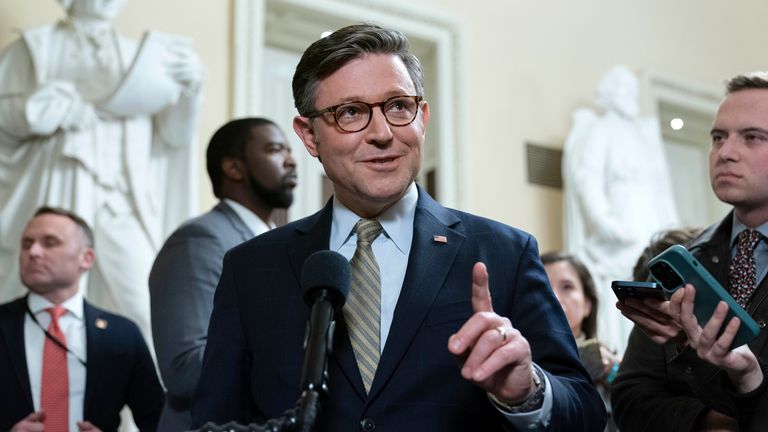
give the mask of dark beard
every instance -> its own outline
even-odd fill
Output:
[[[273,208],[280,208],[287,209],[293,203],[293,193],[291,188],[282,185],[273,189],[267,189],[257,182],[253,176],[249,176],[249,182],[254,195],[261,201]]]

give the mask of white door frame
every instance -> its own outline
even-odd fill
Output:
[[[643,90],[642,106],[644,111],[655,118],[660,119],[659,112],[659,106],[663,103],[683,108],[687,110],[700,112],[713,118],[723,97],[723,89],[705,85],[662,73],[648,71],[640,75]],[[707,195],[701,198],[706,202],[699,202],[696,209],[688,209],[706,213],[708,219],[712,222],[719,221],[731,207],[719,201],[710,189]],[[701,143],[702,151],[706,151],[707,141]],[[669,161],[671,170],[675,169],[675,161]],[[669,126],[665,124],[661,124],[662,128]]]
[[[273,5],[335,17],[352,22],[373,22],[400,30],[410,37],[421,38],[434,44],[436,60],[436,98],[428,97],[433,115],[430,127],[439,138],[437,160],[437,185],[440,202],[447,206],[466,210],[471,208],[470,192],[471,166],[471,154],[467,128],[468,114],[466,107],[466,41],[461,24],[457,19],[430,9],[396,3],[392,1],[362,0],[353,3],[342,0],[235,0],[234,11],[234,60],[233,113],[236,117],[257,115],[261,113],[261,93],[263,54],[265,43],[265,19],[268,6]],[[301,29],[284,28],[285,32],[297,31]]]

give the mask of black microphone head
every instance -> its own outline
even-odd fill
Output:
[[[311,307],[324,289],[328,295],[327,299],[332,303],[337,310],[343,306],[350,289],[351,273],[350,264],[344,256],[336,252],[328,250],[322,250],[314,253],[307,258],[302,268],[301,277],[301,285],[304,290],[304,299]]]

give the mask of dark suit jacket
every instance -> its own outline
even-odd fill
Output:
[[[722,370],[700,359],[694,351],[677,343],[655,344],[636,326],[632,331],[624,358],[612,388],[612,403],[617,425],[622,432],[641,431],[692,431],[698,417],[707,410],[711,408],[738,419],[743,431],[765,431],[768,426],[768,394],[763,387],[752,395],[738,396]],[[723,221],[709,228],[688,246],[690,251],[723,286],[727,287],[731,257],[730,250],[730,237],[732,225],[732,212]],[[768,333],[765,329],[768,318],[768,277],[759,284],[747,310],[761,327],[760,336],[748,345],[760,360],[768,361]]]
[[[116,431],[120,422],[119,411],[127,404],[132,410],[135,422],[141,431],[155,431],[162,407],[163,393],[148,348],[137,326],[125,318],[102,311],[84,302],[84,313],[86,328],[86,346],[87,358],[86,387],[84,403],[84,418],[105,432]],[[8,430],[16,423],[34,411],[26,361],[24,339],[24,318],[26,311],[26,296],[0,306],[0,430]],[[106,328],[98,328],[95,323],[99,319],[106,321]]]
[[[149,276],[149,286],[151,297],[151,311],[153,338],[160,372],[168,392],[168,398],[160,424],[160,430],[176,431],[188,430],[191,422],[189,404],[200,374],[207,335],[207,328],[213,305],[214,293],[220,277],[224,254],[232,247],[255,236],[231,207],[224,202],[220,202],[209,212],[186,222],[169,237],[158,254]]]
[[[487,263],[495,311],[509,318],[530,343],[534,361],[547,371],[554,397],[551,430],[599,431],[605,423],[604,405],[580,363],[574,341],[559,304],[548,285],[533,236],[492,221],[441,207],[419,188],[413,239],[407,270],[389,334],[369,395],[365,393],[341,313],[337,317],[334,351],[329,360],[329,393],[323,400],[316,431],[337,432],[360,430],[363,418],[373,422],[377,431],[438,431],[443,432],[504,430],[509,428],[482,390],[461,378],[457,362],[447,349],[448,338],[472,316],[471,295],[472,267],[477,260]],[[331,203],[314,215],[265,234],[231,250],[225,257],[223,273],[215,297],[202,373],[193,402],[193,427],[208,421],[260,422],[277,416],[294,405],[298,397],[302,362],[302,341],[309,310],[303,300],[299,279],[303,262],[313,252],[328,248],[332,213]],[[433,241],[436,234],[447,237],[447,243]]]

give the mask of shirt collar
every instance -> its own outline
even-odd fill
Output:
[[[273,228],[275,228],[275,224],[273,222],[265,223],[263,220],[250,210],[241,204],[229,198],[224,198],[223,201],[233,209],[233,210],[243,222],[250,230],[253,235],[258,235],[268,231]]]
[[[61,304],[66,310],[76,318],[81,321],[84,319],[83,302],[84,301],[82,292],[79,289],[74,295]],[[35,314],[39,313],[55,306],[54,304],[42,296],[38,294],[30,292],[27,298],[29,309]]]
[[[418,190],[412,182],[403,197],[396,203],[376,218],[382,226],[384,234],[391,240],[401,253],[406,254],[410,251],[413,237],[413,225],[418,197]],[[352,237],[355,224],[361,218],[343,204],[334,196],[333,201],[333,218],[331,230],[330,250],[337,251]]]
[[[749,228],[740,221],[734,211],[733,216],[733,221],[730,242],[731,248],[736,244],[738,235],[745,230]],[[764,238],[768,238],[768,221],[753,229],[762,234]]]

